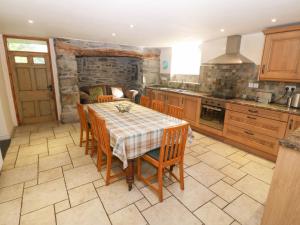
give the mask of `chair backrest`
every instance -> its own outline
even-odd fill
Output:
[[[111,102],[113,101],[113,96],[111,95],[101,95],[97,97],[97,99],[98,103]]]
[[[104,119],[98,115],[96,115],[95,118],[97,126],[98,132],[97,131],[98,139],[98,146],[99,150],[103,151],[108,157],[112,155],[111,149],[110,146],[110,138],[107,130],[106,123]]]
[[[180,107],[172,105],[168,105],[168,109],[167,114],[171,116],[176,118],[181,119],[183,118],[184,110],[182,107]]]
[[[171,164],[178,161],[183,160],[183,157],[186,143],[189,125],[190,124],[186,123],[181,125],[175,126],[169,128],[165,128],[163,134],[162,142],[160,150],[160,160],[159,158],[160,163],[166,164],[170,163]]]
[[[77,109],[80,121],[80,123],[81,127],[85,130],[88,130],[88,124],[86,116],[83,105],[79,103],[77,103]]]
[[[152,100],[152,104],[151,107],[152,109],[162,113],[164,112],[164,102],[157,100]]]
[[[98,141],[97,136],[98,136],[97,132],[98,132],[97,128],[96,119],[96,114],[95,110],[94,110],[90,107],[88,107],[88,113],[89,119],[91,126],[91,133],[94,139],[95,137]]]
[[[146,96],[141,96],[140,101],[140,105],[144,106],[145,107],[149,107],[150,105],[150,98]]]

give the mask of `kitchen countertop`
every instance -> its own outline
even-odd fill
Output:
[[[300,115],[300,109],[290,108],[287,107],[282,105],[274,104],[266,104],[257,102],[253,100],[235,99],[223,99],[211,97],[209,93],[200,92],[196,92],[187,90],[170,88],[164,87],[153,87],[149,86],[151,87],[146,87],[155,90],[165,91],[173,93],[183,94],[191,96],[202,97],[216,99],[230,103],[240,104],[243,105],[261,108],[269,110],[272,110],[296,115]]]
[[[280,144],[285,147],[288,148],[294,149],[295,150],[300,151],[300,128],[297,129],[290,134],[285,138],[281,140],[280,139]]]

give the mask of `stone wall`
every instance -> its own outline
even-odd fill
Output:
[[[79,102],[79,85],[88,84],[93,84],[99,82],[112,82],[109,84],[117,84],[122,81],[123,84],[130,80],[129,87],[136,87],[141,89],[143,85],[143,72],[151,84],[155,84],[159,83],[159,59],[160,49],[145,49],[139,47],[95,42],[69,39],[55,38],[54,41],[56,56],[56,60],[58,72],[59,88],[61,99],[62,111],[61,118],[61,122],[65,123],[78,121],[78,116],[76,106],[77,102]],[[105,71],[104,78],[101,78],[102,75],[96,70]],[[91,70],[85,73],[84,68]],[[104,63],[105,60],[110,62],[108,63]],[[120,74],[125,76],[119,76]],[[91,81],[88,81],[90,77]],[[129,65],[124,64],[129,63]]]
[[[99,84],[114,85],[118,85],[122,86],[127,89],[133,89],[141,91],[142,89],[143,77],[142,64],[142,60],[133,58],[125,57],[76,57],[78,72],[79,83],[79,87],[87,86],[91,86]]]

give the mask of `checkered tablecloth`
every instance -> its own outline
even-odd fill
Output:
[[[127,159],[133,159],[138,157],[153,149],[160,147],[163,133],[163,129],[172,126],[187,123],[183,120],[180,120],[170,116],[163,114],[142,106],[127,101],[126,104],[132,104],[130,112],[120,113],[115,106],[121,102],[110,102],[108,103],[102,103],[90,104],[88,105],[96,111],[100,116],[106,120],[106,124],[110,137],[110,143],[113,148],[113,154],[119,158],[123,163],[123,167],[127,168]],[[191,128],[189,128],[188,137],[188,141],[191,142],[193,137]]]

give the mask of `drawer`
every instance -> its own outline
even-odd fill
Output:
[[[288,120],[289,114],[272,110],[264,109],[256,107],[242,105],[238,104],[228,103],[227,105],[227,109],[234,111],[243,113],[251,115],[261,116],[262,117],[280,121],[287,122]]]
[[[261,134],[254,132],[238,127],[233,126],[231,125],[225,124],[224,131],[224,136],[227,138],[240,143],[247,146],[266,153],[277,156],[278,151],[279,143],[278,139]]]
[[[225,119],[225,123],[227,123],[231,125],[243,128],[247,127],[247,129],[256,132],[276,138],[282,138],[284,137],[287,124],[286,122],[282,122],[277,120],[270,119],[254,115],[251,115],[227,110],[226,113]]]

